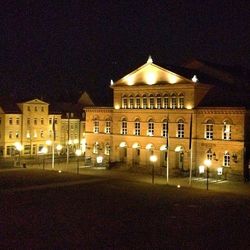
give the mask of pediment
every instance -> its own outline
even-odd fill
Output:
[[[127,85],[125,86],[140,85],[146,85],[167,84],[171,84],[184,83],[182,82],[193,84],[195,83],[190,80],[173,72],[163,68],[153,63],[146,63],[132,72],[122,78],[114,83],[113,87]]]
[[[34,99],[27,101],[22,104],[31,104],[31,105],[33,104],[36,105],[34,104],[39,105],[48,105],[48,103],[43,101],[39,99]]]

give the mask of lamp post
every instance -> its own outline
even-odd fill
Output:
[[[77,157],[77,174],[79,174],[79,156],[81,156],[81,152],[82,154],[81,149],[76,149],[75,154]]]
[[[48,148],[47,147],[43,147],[41,151],[41,152],[43,156],[43,170],[45,170],[45,156],[48,152]]]
[[[150,156],[150,160],[152,163],[152,184],[154,184],[154,174],[155,170],[154,169],[154,165],[157,160],[157,156],[156,155],[152,155]]]
[[[206,166],[207,174],[206,179],[207,179],[206,184],[206,188],[208,191],[208,187],[209,181],[208,183],[209,175],[209,168],[211,165],[211,160],[207,159],[204,161],[204,165]]]

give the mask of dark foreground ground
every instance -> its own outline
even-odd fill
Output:
[[[161,185],[153,185],[132,180],[128,181],[114,178],[68,174],[50,171],[32,170],[20,170],[14,171],[0,172],[0,249],[250,249],[250,196],[215,192],[189,188],[177,188],[173,186]]]

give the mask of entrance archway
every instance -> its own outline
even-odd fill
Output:
[[[140,163],[140,144],[138,143],[134,143],[132,146],[132,165],[134,166],[138,166]]]
[[[121,142],[119,146],[119,149],[120,161],[124,163],[127,162],[127,143],[125,142]]]
[[[180,169],[181,170],[185,169],[184,168],[184,148],[181,146],[177,146],[175,149],[175,164],[176,168]]]

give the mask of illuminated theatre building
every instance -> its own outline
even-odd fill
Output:
[[[233,175],[243,176],[247,167],[245,154],[246,142],[245,129],[244,125],[248,116],[245,107],[204,107],[200,105],[213,86],[199,81],[196,76],[189,79],[154,64],[150,56],[147,63],[115,82],[110,81],[113,92],[113,107],[89,107],[84,109],[86,113],[86,156],[91,156],[94,160],[99,156],[103,156],[108,162],[118,162],[122,165],[129,167],[151,169],[150,155],[156,155],[155,170],[164,175],[167,166],[170,175],[183,172],[189,172],[190,167],[196,175],[202,168],[206,159],[211,160],[210,173],[218,173],[217,171]]]

